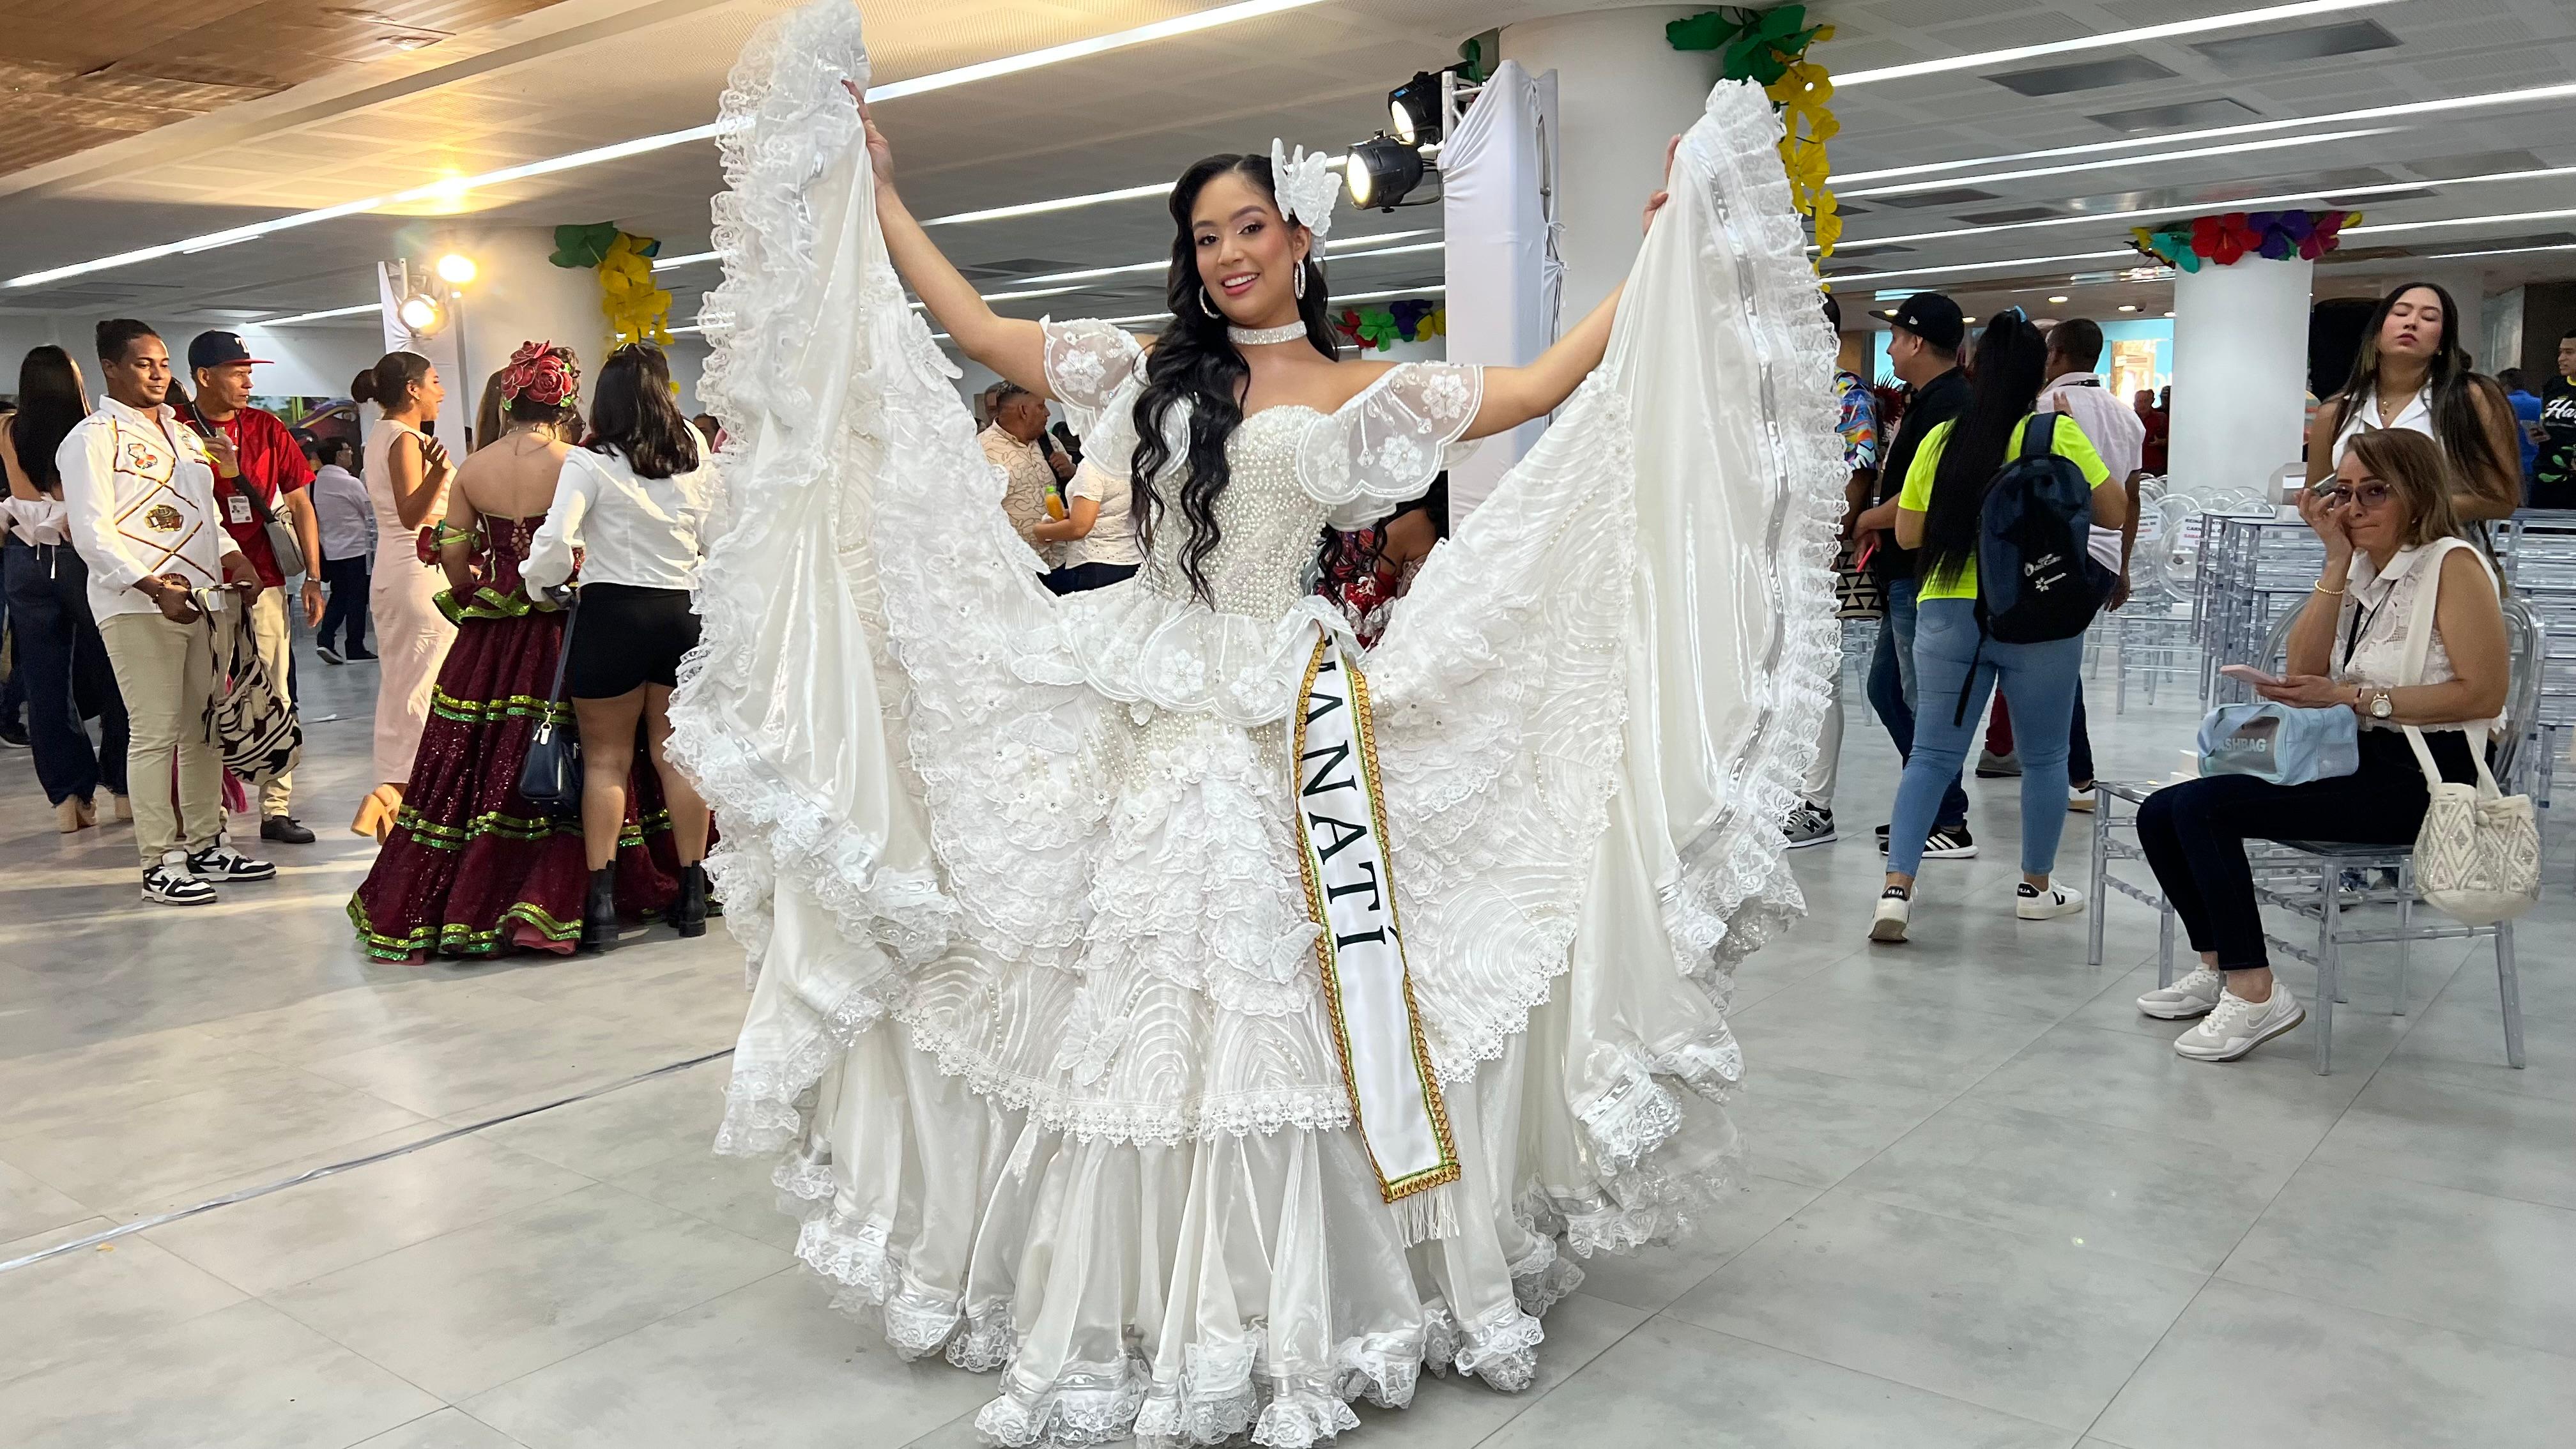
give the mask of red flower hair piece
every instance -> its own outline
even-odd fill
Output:
[[[570,350],[548,342],[531,341],[521,344],[501,374],[500,391],[505,402],[515,402],[523,398],[544,406],[560,406],[572,399],[578,390],[579,368]]]

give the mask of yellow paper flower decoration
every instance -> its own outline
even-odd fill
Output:
[[[657,242],[619,231],[596,267],[602,286],[601,308],[613,329],[612,347],[645,341],[667,346],[672,339],[666,324],[673,296],[654,282],[650,254]]]

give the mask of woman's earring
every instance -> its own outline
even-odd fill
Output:
[[[1307,289],[1307,265],[1302,260],[1298,265],[1295,273],[1294,294],[1301,301],[1304,297]]]
[[[1212,319],[1219,318],[1221,314],[1213,306],[1209,295],[1203,285],[1200,294],[1200,304],[1205,315]]]

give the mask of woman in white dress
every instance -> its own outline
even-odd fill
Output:
[[[441,667],[456,630],[435,602],[446,580],[420,557],[419,530],[444,516],[451,466],[444,446],[420,429],[421,420],[435,418],[445,396],[436,367],[420,354],[394,350],[353,380],[352,399],[377,404],[382,414],[365,438],[364,480],[377,520],[378,554],[372,572],[369,607],[377,638],[380,678],[373,733],[373,765],[377,782],[352,821],[352,831],[383,841],[397,822]]]
[[[1581,1277],[1566,1256],[1669,1238],[1727,1178],[1736,1144],[1716,1102],[1743,1072],[1722,1012],[1728,966],[1800,906],[1775,826],[1808,762],[1836,648],[1826,564],[1843,478],[1830,404],[1831,351],[1759,92],[1723,86],[1686,138],[1630,285],[1527,369],[1334,362],[1318,251],[1336,183],[1315,158],[1210,157],[1178,183],[1170,325],[1151,347],[1106,325],[996,318],[902,208],[887,151],[838,92],[867,78],[855,7],[823,0],[764,31],[727,86],[707,397],[732,430],[698,595],[705,642],[681,673],[671,748],[728,824],[713,870],[756,977],[718,1149],[783,1156],[775,1181],[805,1208],[798,1253],[903,1351],[1002,1374],[978,1425],[1000,1443],[1313,1443],[1357,1424],[1349,1400],[1404,1404],[1424,1366],[1517,1390],[1533,1377],[1544,1309]],[[897,274],[968,354],[1067,407],[1092,465],[1129,471],[1145,566],[1134,581],[1056,599],[1028,572],[953,377]],[[1322,525],[1373,520],[1426,490],[1447,447],[1562,406],[1557,421],[1422,572],[1372,651],[1301,581]]]

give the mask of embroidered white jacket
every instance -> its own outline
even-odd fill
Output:
[[[153,601],[134,586],[150,574],[179,575],[194,589],[210,591],[223,608],[223,558],[242,552],[220,523],[213,495],[214,472],[202,445],[165,404],[149,413],[109,398],[66,436],[57,453],[71,541],[89,569],[88,598],[94,617],[158,611]]]

